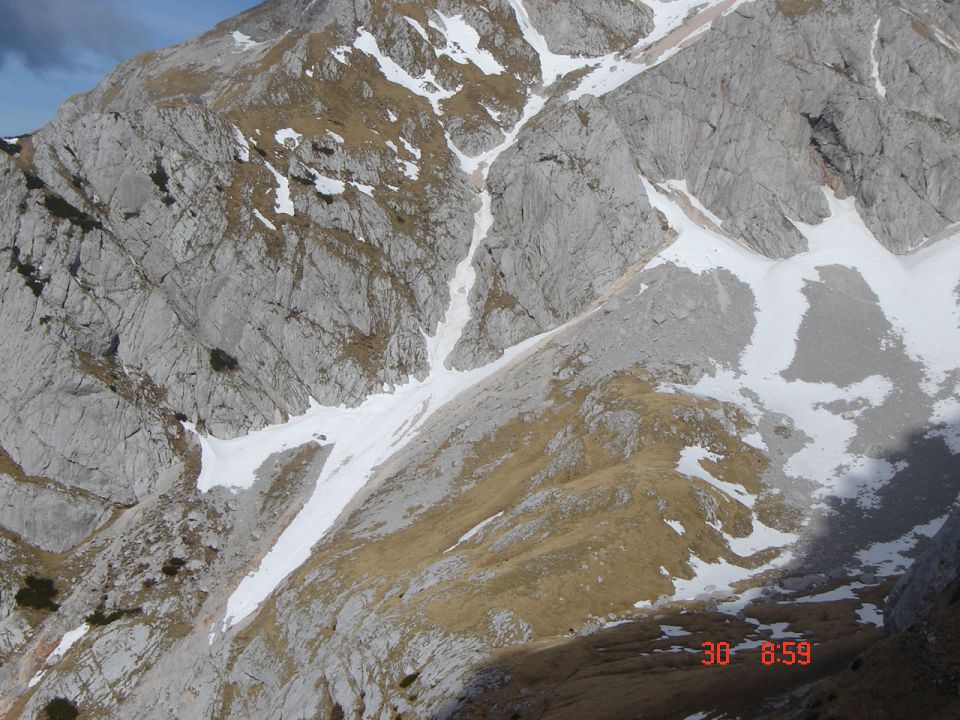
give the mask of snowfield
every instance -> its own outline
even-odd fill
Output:
[[[824,407],[837,400],[860,401],[871,407],[881,404],[893,389],[891,380],[876,375],[845,387],[827,383],[788,381],[782,377],[796,355],[798,332],[809,305],[802,290],[805,282],[818,280],[820,266],[840,265],[856,269],[877,297],[879,306],[902,339],[909,355],[925,367],[925,391],[934,398],[949,389],[945,385],[960,356],[960,319],[954,292],[960,281],[960,236],[956,235],[901,257],[888,252],[875,238],[858,215],[852,199],[841,201],[827,193],[831,215],[818,226],[796,224],[809,241],[809,250],[786,260],[771,260],[695,223],[671,196],[643,179],[652,203],[665,214],[679,234],[676,242],[659,254],[647,267],[670,262],[698,273],[725,268],[751,287],[757,301],[756,328],[737,368],[722,368],[692,387],[678,386],[674,388],[739,404],[757,419],[762,412],[753,398],[762,398],[763,409],[788,415],[812,441],[788,461],[787,472],[794,476],[818,481],[826,494],[849,498],[867,494],[863,502],[869,507],[871,492],[890,480],[898,469],[887,463],[848,452],[848,445],[858,430],[854,418],[845,418]],[[955,404],[947,400],[930,422],[956,422]]]
[[[876,491],[907,466],[852,453],[848,448],[857,432],[856,418],[831,412],[825,405],[837,400],[860,401],[870,408],[883,402],[894,388],[891,380],[875,375],[848,386],[785,379],[783,375],[794,359],[800,327],[809,306],[802,289],[806,281],[819,279],[819,267],[837,264],[857,270],[877,297],[879,305],[906,347],[907,353],[925,368],[924,390],[934,399],[948,393],[928,420],[947,428],[939,432],[954,452],[959,449],[953,441],[958,419],[956,393],[948,381],[960,355],[960,320],[955,292],[960,282],[960,234],[949,237],[900,257],[885,249],[862,222],[852,199],[840,200],[825,191],[831,215],[817,226],[796,223],[809,242],[809,250],[783,261],[765,258],[689,217],[679,201],[682,195],[696,209],[705,210],[680,181],[666,181],[661,189],[641,177],[652,205],[663,213],[678,234],[676,241],[646,265],[649,269],[668,262],[701,273],[725,268],[752,288],[756,304],[756,324],[750,344],[742,354],[738,367],[722,368],[691,386],[671,385],[667,389],[710,397],[741,406],[755,421],[768,411],[787,416],[811,440],[788,460],[785,470],[791,476],[820,484],[816,497],[854,498],[862,509],[878,506]],[[711,565],[692,555],[690,564],[695,576],[689,580],[674,581],[676,601],[730,589],[729,585],[790,560],[789,552],[760,569],[749,570],[724,562]],[[919,536],[932,536],[946,517],[942,517],[892,543],[877,543],[857,556],[864,565],[877,565],[882,576],[902,572],[911,562],[900,553],[913,549]],[[744,498],[743,488],[719,481],[703,468],[700,461],[718,459],[703,447],[683,450],[677,471],[706,481],[728,497],[751,507],[753,498]],[[754,517],[754,531],[749,538],[727,538],[729,548],[741,556],[766,547],[782,547],[792,542],[790,535],[764,526]],[[652,607],[647,601],[636,607]]]

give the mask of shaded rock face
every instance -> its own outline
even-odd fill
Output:
[[[953,512],[940,530],[931,540],[929,547],[898,582],[887,599],[884,611],[884,625],[893,634],[900,634],[916,623],[933,614],[939,605],[954,605],[960,597],[960,513]]]

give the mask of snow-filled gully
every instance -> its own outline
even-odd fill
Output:
[[[326,438],[334,446],[310,498],[253,572],[244,577],[227,601],[221,631],[225,631],[253,613],[287,575],[303,564],[352,498],[361,490],[377,467],[411,441],[435,411],[467,389],[489,377],[542,340],[546,335],[533,337],[507,350],[499,360],[471,371],[450,370],[445,364],[471,317],[469,294],[475,281],[474,256],[493,223],[490,195],[485,187],[487,173],[495,158],[515,143],[521,127],[543,107],[544,99],[531,95],[522,118],[501,145],[478,157],[467,157],[453,147],[464,171],[480,179],[472,239],[468,254],[457,266],[450,284],[450,304],[433,337],[426,337],[430,370],[425,380],[414,380],[392,391],[371,395],[358,408],[313,406],[303,415],[232,440],[197,435],[202,451],[202,467],[197,487],[205,492],[218,485],[240,490],[253,486],[256,470],[274,453]],[[209,637],[212,643],[216,635],[216,628]]]

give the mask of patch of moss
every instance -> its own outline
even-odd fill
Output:
[[[237,369],[238,365],[238,360],[219,348],[210,349],[210,364],[214,371],[221,372],[228,372]]]
[[[70,701],[61,697],[57,697],[48,702],[44,707],[42,718],[49,720],[73,720],[79,716],[79,711],[76,705]]]
[[[18,606],[54,612],[58,610],[60,606],[52,600],[59,594],[52,579],[36,577],[31,575],[26,578],[24,586],[15,594],[15,600]]]

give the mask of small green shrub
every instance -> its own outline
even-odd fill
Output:
[[[169,190],[168,186],[169,176],[163,166],[159,158],[157,158],[154,172],[150,173],[150,178],[161,192],[165,194],[169,194]]]
[[[79,715],[79,711],[75,704],[65,698],[57,697],[48,702],[44,707],[43,712],[43,716],[47,720],[75,720]]]
[[[23,172],[28,190],[34,190],[46,188],[46,183],[38,177],[29,173]]]
[[[170,577],[175,577],[186,563],[184,559],[177,557],[172,557],[168,562],[161,567],[161,572]]]
[[[235,370],[238,366],[238,362],[235,358],[219,348],[210,349],[210,364],[214,371],[221,372],[227,372]]]
[[[90,615],[85,618],[85,622],[89,625],[94,626],[106,626],[126,616],[140,615],[143,610],[139,607],[135,608],[125,608],[116,610],[105,614],[103,608],[99,608]]]
[[[25,585],[15,594],[15,601],[18,606],[54,612],[59,609],[59,604],[52,601],[59,593],[51,579],[28,576],[25,581]]]
[[[44,204],[50,214],[55,218],[68,220],[72,224],[79,227],[82,232],[87,232],[95,228],[102,229],[102,224],[91,216],[75,207],[61,197],[53,194],[44,195]]]

